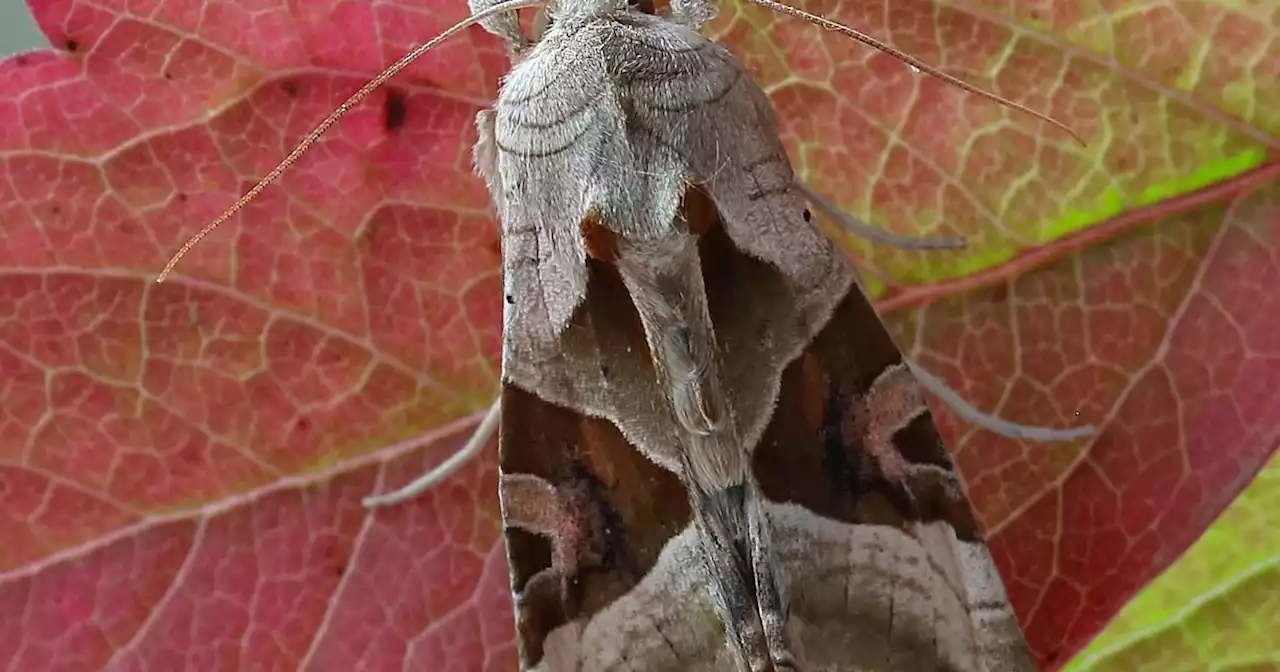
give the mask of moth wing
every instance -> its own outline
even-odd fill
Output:
[[[1033,670],[1032,661],[958,479],[902,358],[838,250],[808,221],[767,100],[728,52],[690,31],[646,17],[631,17],[629,25],[602,24],[602,35],[554,44],[555,58],[530,58],[513,71],[495,109],[494,142],[504,230],[504,349],[500,464],[502,500],[522,662],[525,670],[733,670],[699,565],[670,435],[674,430],[632,299],[613,269],[588,258],[578,225],[590,210],[617,235],[641,236],[677,221],[703,232],[698,252],[727,396],[764,494],[782,571],[789,579],[791,629],[801,661],[824,670]],[[715,205],[699,214],[687,209],[696,182]]]

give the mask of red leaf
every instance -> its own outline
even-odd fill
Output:
[[[321,3],[31,0],[32,10],[57,51],[20,55],[0,63],[0,268],[0,628],[0,661],[13,669],[362,669],[509,670],[515,665],[505,564],[501,549],[492,453],[410,505],[367,514],[359,498],[403,483],[452,452],[494,390],[501,304],[497,236],[482,186],[469,173],[473,114],[491,99],[507,60],[494,40],[474,28],[428,56],[349,115],[273,187],[194,251],[163,286],[149,282],[177,246],[266,172],[325,115],[381,67],[465,14],[464,3],[332,1]],[[1033,643],[1046,660],[1067,658],[1142,584],[1176,557],[1235,495],[1277,445],[1280,307],[1267,289],[1279,285],[1280,198],[1274,165],[1219,184],[1218,196],[1167,201],[1048,245],[1033,234],[994,230],[987,205],[1004,197],[981,180],[1008,185],[999,143],[958,156],[943,128],[978,139],[1001,113],[928,85],[930,106],[906,101],[902,72],[859,85],[856,74],[890,70],[875,56],[873,67],[840,59],[838,90],[856,92],[865,105],[852,115],[829,92],[775,94],[800,168],[896,227],[974,233],[1013,261],[991,268],[961,259],[939,284],[891,287],[896,305],[997,283],[896,317],[903,343],[979,406],[1042,425],[1099,420],[1105,429],[1093,443],[1025,447],[970,431],[940,412]],[[801,24],[761,34],[726,20],[726,33],[767,85],[797,72],[809,81],[830,72],[828,55],[852,49]],[[938,34],[895,19],[894,39],[931,62],[958,63],[968,51],[963,31]],[[1275,142],[1263,93],[1251,118],[1223,131],[1224,145]],[[1055,151],[1036,165],[1069,192],[1093,157]],[[926,278],[920,257],[879,251],[869,263],[893,277]],[[1181,154],[1134,153],[1118,139],[1103,158],[1113,172],[1120,156],[1168,171]],[[996,137],[1056,148],[1038,123],[1008,119]],[[1040,222],[1035,193],[1012,199],[1030,209],[1005,214],[1020,227]],[[1100,106],[1084,105],[1085,129],[1093,134]],[[887,14],[845,7],[846,21]],[[1130,230],[1111,245],[1078,251],[1104,237]],[[1235,72],[1234,60],[1210,59],[1216,72]],[[1276,62],[1273,41],[1257,73]],[[804,138],[832,140],[806,151]]]
[[[1230,200],[1161,219],[1106,246],[1087,250],[988,289],[933,303],[896,322],[902,343],[914,341],[913,354],[978,406],[1035,424],[1063,426],[1095,419],[1103,426],[1096,438],[1073,445],[1023,445],[958,425],[949,411],[934,404],[976,507],[981,511],[996,558],[1030,641],[1047,662],[1065,663],[1135,594],[1190,546],[1250,480],[1276,448],[1280,429],[1280,296],[1270,289],[1280,285],[1280,269],[1275,244],[1280,238],[1280,170],[1271,167],[1271,185]]]

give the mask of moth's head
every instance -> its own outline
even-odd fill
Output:
[[[532,47],[540,42],[557,20],[628,11],[650,14],[657,14],[659,5],[666,5],[665,0],[550,0],[536,9],[504,12],[480,21],[481,26],[504,41],[512,55],[518,57],[523,55]],[[499,4],[503,0],[467,0],[473,15]]]

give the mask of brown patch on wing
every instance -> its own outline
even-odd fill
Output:
[[[505,533],[517,619],[517,629],[523,669],[534,667],[544,656],[544,641],[551,631],[576,620],[586,620],[631,590],[652,568],[665,544],[688,525],[691,517],[687,496],[676,475],[658,466],[634,448],[611,422],[547,402],[535,395],[504,382],[500,437],[500,473]],[[615,270],[601,261],[589,261],[588,295],[569,328],[579,337],[595,339],[602,385],[612,380],[610,354],[623,349],[645,348],[643,330],[631,300]]]
[[[719,214],[714,202],[704,186],[695,183],[687,184],[679,206],[680,219],[684,221],[690,233],[694,235],[700,236],[708,232],[719,223]]]
[[[979,541],[979,530],[948,455],[912,379],[904,380],[895,367],[910,377],[901,354],[869,302],[853,285],[826,325],[801,356],[786,367],[773,416],[753,454],[753,469],[765,495],[772,501],[797,503],[820,515],[844,522],[878,524],[904,528],[908,522],[942,520],[951,524],[960,540]],[[719,227],[703,237],[700,248],[707,291],[722,350],[734,351],[719,326],[733,311],[745,310],[743,285],[763,293],[775,271],[764,263],[745,257]],[[767,338],[770,330],[785,326],[761,321],[756,338]]]
[[[593,208],[583,217],[579,224],[580,234],[589,257],[595,260],[609,264],[613,264],[617,256],[617,246],[616,235],[602,222],[600,213]]]

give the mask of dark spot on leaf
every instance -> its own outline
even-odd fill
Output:
[[[335,565],[333,569],[335,577],[340,578],[344,575],[347,567],[346,563],[340,563]]]
[[[286,80],[280,83],[281,90],[287,95],[291,97],[297,96],[299,89],[298,84],[292,80]]]
[[[1007,283],[1001,283],[992,287],[990,293],[990,300],[994,303],[1003,303],[1007,301],[1009,289]]]
[[[395,89],[388,89],[384,104],[384,126],[388,132],[395,132],[404,126],[407,113],[406,99],[403,92]]]
[[[189,197],[185,193],[179,192],[176,196],[176,200],[180,203],[185,203]]]
[[[80,46],[79,41],[72,39],[67,39],[64,45],[69,52],[74,53],[78,51]]]
[[[1055,649],[1045,655],[1046,662],[1051,663],[1055,662],[1058,658],[1060,654],[1059,650]]]
[[[170,81],[173,79],[173,75],[168,71],[167,70],[162,73],[163,78]]]
[[[203,464],[203,447],[194,441],[189,441],[179,449],[177,456],[179,461],[184,464],[193,466]]]
[[[311,426],[309,420],[305,418],[299,418],[295,424],[295,427],[300,431],[305,432],[309,430]]]
[[[809,222],[811,221],[812,217],[811,211],[806,208],[803,212],[803,217],[804,221]]]
[[[25,55],[19,55],[14,57],[13,62],[21,67],[29,65],[29,58]]]
[[[513,295],[509,294],[505,294],[505,299],[508,304],[514,304],[515,302]]]
[[[611,372],[608,366],[601,365],[599,370],[602,377],[607,380],[609,379]]]

